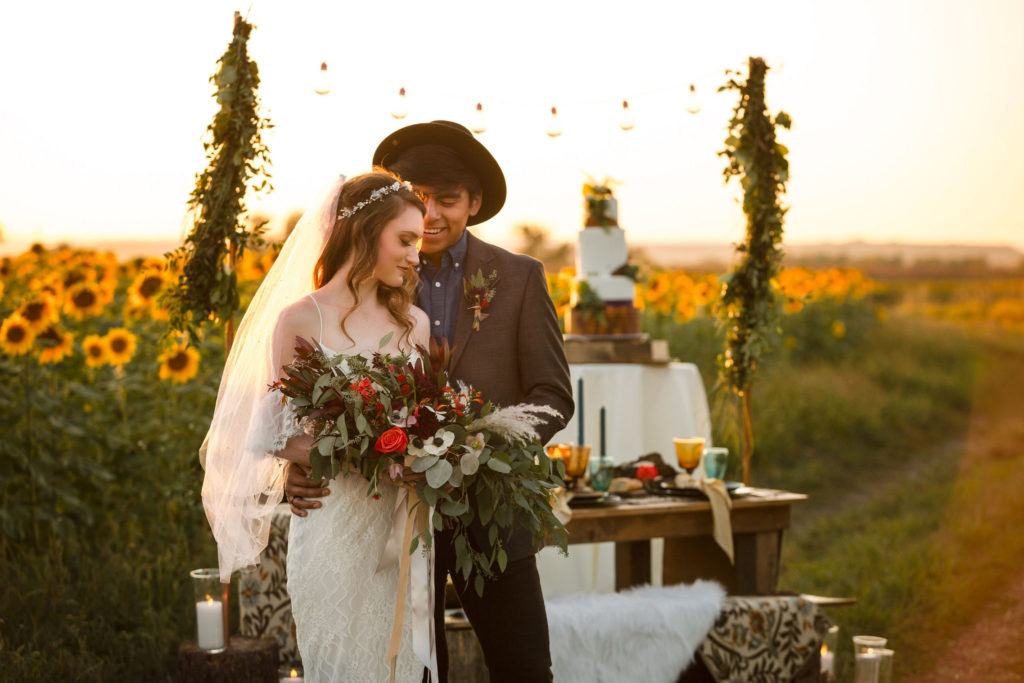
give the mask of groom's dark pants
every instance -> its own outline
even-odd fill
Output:
[[[486,582],[482,596],[478,596],[473,586],[472,573],[469,582],[464,581],[460,572],[454,571],[455,559],[451,530],[435,533],[435,625],[438,667],[441,683],[448,682],[448,658],[444,620],[444,600],[446,580],[450,571],[462,606],[481,644],[492,683],[531,683],[552,681],[548,628],[543,597],[534,554],[509,562],[505,571],[494,580]],[[423,681],[430,680],[426,672]]]

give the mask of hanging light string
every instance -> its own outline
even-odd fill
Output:
[[[580,108],[600,106],[609,106],[613,101],[619,109],[618,127],[624,131],[633,130],[637,124],[636,113],[631,103],[639,99],[669,93],[683,93],[685,111],[691,115],[699,113],[703,109],[702,90],[697,88],[696,82],[708,82],[714,77],[707,73],[691,80],[681,81],[633,93],[625,97],[576,98],[567,100],[560,100],[556,103],[529,102],[519,98],[487,98],[487,107],[510,105],[518,107],[546,107],[549,113],[545,134],[554,139],[562,135],[563,129],[558,107]],[[483,134],[488,128],[483,99],[476,100],[473,112],[467,117],[471,121],[470,129],[476,134]],[[408,100],[405,85],[399,87],[390,107],[390,115],[399,121],[408,115]],[[315,94],[325,95],[330,93],[327,63],[323,61],[320,66],[320,76],[314,89]],[[466,101],[466,96],[448,92],[431,92],[435,98]],[[723,69],[715,73],[718,78],[728,74],[731,70]]]

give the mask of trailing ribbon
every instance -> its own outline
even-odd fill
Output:
[[[719,479],[696,479],[685,473],[680,473],[676,478],[675,482],[676,486],[691,486],[699,489],[708,497],[711,508],[713,523],[713,538],[726,554],[733,565],[734,563],[734,554],[733,537],[731,523],[731,513],[732,501],[724,482]]]
[[[426,669],[430,670],[434,680],[438,677],[437,669],[433,611],[434,603],[433,568],[433,552],[425,553],[422,547],[414,555],[410,555],[409,549],[414,534],[420,534],[427,529],[431,510],[425,503],[421,502],[410,507],[410,492],[404,487],[398,491],[391,529],[376,569],[376,574],[397,564],[399,572],[392,631],[386,658],[390,668],[390,681],[394,683],[397,658],[401,645],[410,574],[414,577],[411,594],[408,598],[412,608],[412,628],[413,650]]]

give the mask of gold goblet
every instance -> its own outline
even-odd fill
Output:
[[[579,488],[580,480],[587,471],[591,447],[583,445],[566,445],[568,452],[568,457],[564,461],[566,469],[567,481],[567,486],[570,490]]]
[[[699,463],[704,448],[705,438],[701,437],[683,438],[673,438],[673,441],[679,466],[683,468],[687,473],[692,475],[692,473]]]

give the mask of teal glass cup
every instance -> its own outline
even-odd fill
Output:
[[[709,479],[717,479],[724,480],[728,463],[728,449],[724,447],[709,447],[704,450],[703,455],[703,465],[705,476]]]

